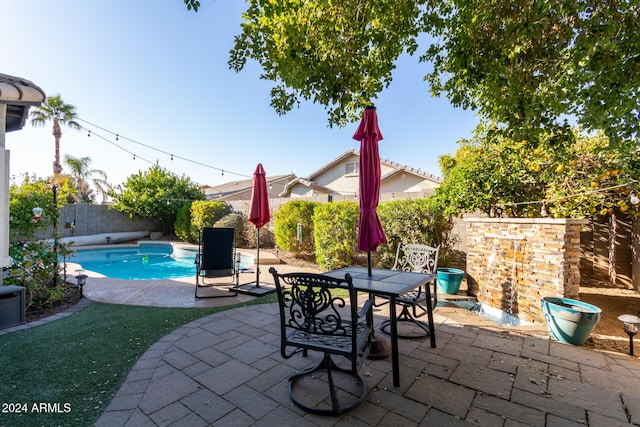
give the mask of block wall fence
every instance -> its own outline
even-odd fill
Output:
[[[79,204],[67,204],[60,210],[60,214],[58,222],[61,237],[79,236],[106,233],[140,231],[148,231],[150,232],[162,230],[162,224],[145,218],[131,218],[126,214],[113,209],[109,209],[108,205]],[[50,239],[54,230],[50,229],[45,231],[41,231],[36,234],[36,239]],[[75,228],[66,228],[65,226],[68,221],[75,221]]]

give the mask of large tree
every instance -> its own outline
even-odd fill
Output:
[[[102,198],[103,202],[105,201],[107,194],[110,189],[110,185],[107,181],[107,177],[106,172],[98,169],[91,169],[90,165],[92,161],[90,157],[76,157],[67,154],[64,159],[65,165],[69,168],[70,174],[74,180],[77,191],[76,201],[91,203],[96,201],[89,183],[91,181],[97,192]]]
[[[156,164],[150,167],[148,171],[141,171],[136,174],[129,176],[123,185],[119,185],[109,193],[114,202],[113,208],[132,216],[139,216],[161,221],[164,226],[164,234],[170,234],[179,209],[184,205],[195,200],[205,200],[205,195],[198,185],[194,183],[186,176],[179,177],[167,171]]]
[[[55,156],[53,164],[53,172],[54,178],[61,173],[62,169],[60,162],[60,141],[62,134],[61,125],[69,127],[76,130],[80,130],[81,126],[76,121],[77,118],[76,107],[70,104],[64,103],[59,94],[47,98],[44,104],[37,107],[30,113],[31,119],[31,124],[34,126],[44,127],[51,122],[53,123],[53,133],[55,140]]]
[[[229,63],[232,69],[240,72],[248,60],[256,60],[264,70],[261,78],[274,82],[271,105],[280,113],[288,112],[302,99],[308,99],[327,107],[330,124],[342,124],[352,119],[390,83],[396,60],[404,52],[419,54],[420,60],[432,62],[433,69],[426,77],[433,93],[446,95],[453,105],[476,110],[499,125],[496,129],[519,140],[538,141],[540,136],[553,130],[563,138],[572,136],[571,128],[564,123],[564,117],[575,118],[585,130],[603,129],[612,141],[639,137],[638,101],[640,82],[640,30],[640,5],[638,1],[560,0],[300,0],[279,1],[249,0],[240,34],[236,38]],[[188,8],[197,10],[201,3],[196,0],[184,0]]]
[[[614,147],[604,134],[586,135],[575,130],[572,141],[554,141],[553,135],[543,136],[537,147],[533,149],[523,142],[518,142],[494,133],[490,129],[480,126],[473,139],[461,141],[455,156],[444,155],[440,157],[445,177],[436,194],[450,213],[481,212],[493,216],[538,217],[548,215],[560,218],[571,217],[581,218],[612,214],[618,212],[627,215],[640,215],[640,204],[633,205],[631,194],[636,190],[632,184],[640,179],[640,160],[636,154],[637,146],[631,142],[620,142]]]

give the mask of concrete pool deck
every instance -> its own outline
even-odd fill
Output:
[[[89,271],[84,271],[88,276],[86,284],[83,289],[83,295],[92,301],[119,304],[147,306],[191,308],[189,307],[213,307],[231,305],[249,301],[256,298],[245,294],[221,298],[195,298],[195,276],[183,278],[166,280],[126,280],[114,279]],[[273,265],[280,273],[298,271],[319,272],[318,270],[308,269],[281,264],[275,256],[268,252],[260,251],[260,282],[273,287],[273,279],[268,270]],[[256,281],[255,264],[253,270],[239,273],[239,285]],[[230,293],[222,287],[218,290],[201,287],[198,295],[224,295]],[[77,270],[82,268],[77,264],[67,262],[67,271],[70,276],[75,276]],[[206,279],[207,283],[230,283],[232,278],[228,276],[214,279]],[[255,255],[255,250],[242,249],[239,252]],[[72,282],[74,277],[68,277]]]

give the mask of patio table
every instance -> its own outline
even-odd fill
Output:
[[[399,370],[399,355],[397,327],[396,298],[423,285],[426,297],[430,344],[432,348],[436,347],[430,284],[437,278],[437,274],[430,274],[381,269],[372,269],[372,276],[368,275],[367,267],[352,266],[330,271],[323,274],[342,279],[347,272],[352,276],[354,289],[361,292],[367,292],[371,295],[376,295],[387,297],[390,303],[389,315],[390,319],[390,329],[393,381],[395,387],[400,387]]]

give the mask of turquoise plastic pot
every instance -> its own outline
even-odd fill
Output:
[[[601,318],[601,309],[593,305],[579,301],[566,298],[548,297],[544,297],[541,301],[541,305],[545,320],[550,336],[554,339],[561,342],[577,345],[581,345],[586,341]]]
[[[458,293],[462,280],[464,276],[464,271],[459,269],[453,268],[437,268],[437,287],[439,292],[453,295]]]

